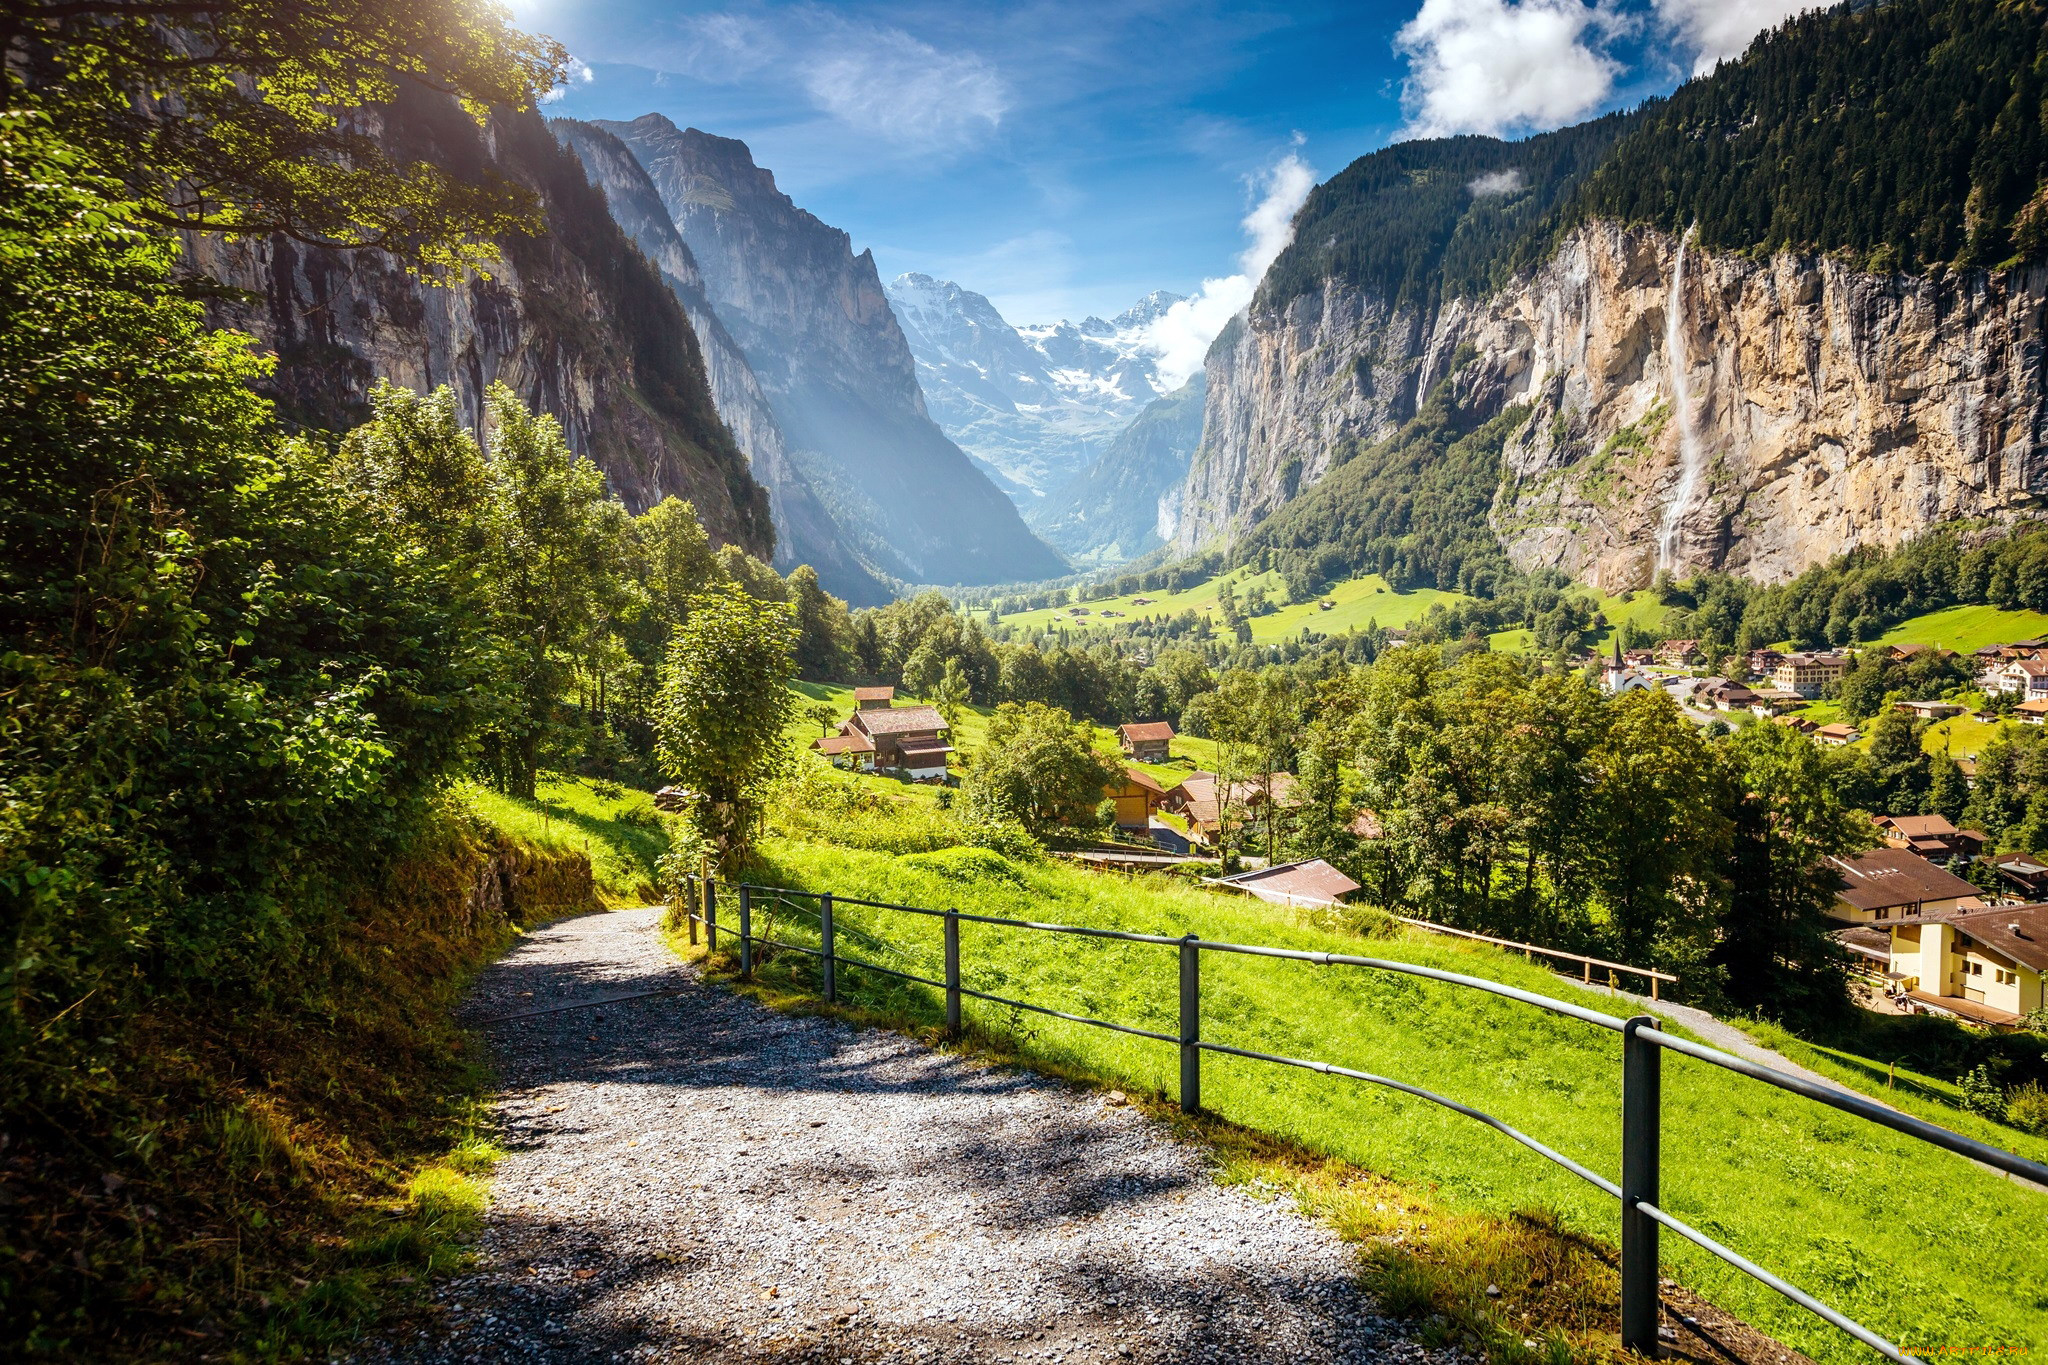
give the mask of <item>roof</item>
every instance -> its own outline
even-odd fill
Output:
[[[2048,699],[2033,699],[2019,703],[2015,708],[2015,712],[2031,715],[2048,714]]]
[[[1360,889],[1360,885],[1324,860],[1312,859],[1215,879],[1216,883],[1249,892],[1264,899],[1293,904],[1334,905],[1343,896]]]
[[[2024,906],[2004,906],[1948,916],[1946,920],[1983,947],[2036,971],[2048,971],[2048,903]]]
[[[1830,936],[1851,952],[1867,957],[1884,961],[1889,965],[1891,941],[1889,931],[1866,926],[1855,926],[1834,931]]]
[[[815,750],[828,756],[834,756],[845,753],[872,752],[874,747],[866,735],[854,732],[824,737],[813,741],[811,747]]]
[[[1843,888],[1837,892],[1838,898],[1856,909],[1871,910],[1936,901],[1979,897],[1979,888],[1907,850],[1886,848],[1871,851],[1847,858],[1838,857],[1830,859],[1843,873]]]
[[[1127,782],[1138,786],[1157,796],[1165,796],[1166,789],[1149,774],[1140,769],[1127,766],[1124,770]]]
[[[1882,815],[1874,818],[1879,827],[1889,828],[1908,838],[1936,838],[1953,837],[1961,832],[1950,821],[1938,814],[1920,815]]]
[[[1163,721],[1121,725],[1120,730],[1124,740],[1132,743],[1170,741],[1176,736],[1171,724]]]
[[[952,746],[937,738],[913,738],[901,742],[898,746],[898,753],[907,756],[937,756],[952,752]]]
[[[894,686],[875,686],[873,687],[855,687],[853,696],[856,702],[881,700],[886,701],[893,700],[895,690]]]
[[[871,735],[894,734],[918,731],[935,731],[948,729],[946,721],[936,709],[928,706],[907,706],[873,711],[857,712],[851,720]]]
[[[2048,676],[2048,662],[2035,659],[2017,659],[2007,665],[2007,669],[2016,669],[2024,675],[2031,677]]]
[[[1858,733],[1854,727],[1846,724],[1835,723],[1819,727],[1816,733],[1823,736],[1848,738],[1853,737]]]

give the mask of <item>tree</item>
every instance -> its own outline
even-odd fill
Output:
[[[960,723],[970,699],[970,690],[965,671],[959,660],[947,660],[941,679],[931,690],[932,704],[940,713],[955,736],[959,733]]]
[[[1932,779],[1922,804],[1924,813],[1937,814],[1959,825],[1970,797],[1969,784],[1959,764],[1945,751],[1931,759]]]
[[[1866,753],[1871,766],[1875,796],[1885,812],[1918,812],[1929,787],[1929,764],[1920,740],[1925,725],[1910,714],[1887,706],[1870,728]]]
[[[989,722],[986,739],[966,777],[962,793],[963,806],[983,819],[1016,821],[1037,837],[1089,825],[1108,788],[1122,777],[1121,764],[1093,749],[1093,731],[1062,709],[1038,703],[1005,702],[998,707]]]
[[[798,565],[787,577],[788,598],[794,609],[798,631],[797,664],[800,677],[821,681],[846,678],[853,670],[853,624],[845,602],[828,595],[820,585],[816,571],[810,565]]]
[[[0,78],[13,104],[15,81],[102,170],[127,175],[140,218],[160,229],[287,236],[312,246],[383,249],[410,263],[454,268],[485,264],[496,256],[492,238],[534,225],[532,196],[501,179],[465,180],[432,161],[397,158],[364,130],[357,112],[405,98],[448,98],[481,127],[493,107],[522,110],[562,80],[568,56],[558,43],[513,29],[503,9],[463,0],[16,0],[0,25]]]
[[[822,734],[829,735],[838,717],[838,709],[829,702],[815,701],[804,708],[804,713],[810,722],[819,726]]]
[[[724,873],[731,873],[747,861],[762,788],[780,772],[787,758],[782,737],[795,705],[792,689],[796,628],[789,605],[762,601],[731,585],[719,585],[699,599],[671,642],[659,707],[657,760],[664,774],[695,795],[693,815]]]

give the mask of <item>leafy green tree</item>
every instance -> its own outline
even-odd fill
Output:
[[[782,734],[794,711],[793,675],[797,633],[791,608],[785,603],[758,600],[732,585],[719,585],[699,599],[671,642],[659,707],[657,760],[664,774],[695,795],[694,820],[714,852],[719,870],[729,875],[746,862],[763,789],[787,763]]]
[[[1092,730],[1061,709],[1034,702],[1004,702],[991,716],[983,745],[962,786],[962,805],[978,819],[1016,822],[1040,839],[1090,825],[1108,787],[1122,777],[1121,765],[1094,749]]]
[[[804,714],[811,723],[819,726],[822,734],[829,735],[839,717],[839,709],[826,701],[815,701],[804,708]]]
[[[959,660],[947,660],[942,676],[930,693],[932,703],[946,721],[950,730],[957,736],[971,696],[965,670]]]
[[[1923,805],[1924,813],[1937,814],[1960,826],[1971,794],[1968,782],[1957,762],[1945,752],[1931,758],[1931,780]]]
[[[1929,789],[1929,763],[1920,739],[1926,724],[1904,711],[1886,708],[1869,728],[1867,752],[1876,793],[1885,814],[1919,811]]]
[[[854,672],[852,619],[844,602],[827,594],[820,585],[816,572],[810,565],[798,565],[787,577],[788,600],[792,604],[799,633],[797,660],[799,676],[818,681],[843,680]]]

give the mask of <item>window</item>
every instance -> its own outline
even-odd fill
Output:
[[[1970,975],[1981,976],[1983,964],[1980,962],[1972,961],[1967,964],[1967,970]]]
[[[2017,983],[2017,972],[2009,972],[1999,968],[1995,973],[1997,984],[2002,985],[2012,985]]]
[[[1890,918],[1890,907],[1880,907],[1875,910],[1874,917],[1877,920],[1885,920]]]

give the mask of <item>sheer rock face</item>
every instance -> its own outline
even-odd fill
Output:
[[[187,241],[187,259],[198,273],[245,291],[245,299],[216,305],[215,322],[249,331],[278,361],[269,388],[286,420],[341,431],[367,418],[366,394],[376,378],[421,391],[450,384],[470,425],[482,428],[484,391],[504,381],[529,405],[558,419],[572,447],[600,465],[613,491],[637,512],[672,494],[693,502],[712,538],[768,557],[775,543],[767,496],[716,411],[694,336],[681,308],[619,231],[573,157],[559,149],[537,115],[505,115],[482,132],[442,98],[411,91],[386,113],[381,134],[403,152],[470,175],[485,167],[535,190],[547,221],[542,235],[507,239],[491,272],[434,285],[413,277],[382,252],[314,249],[283,238],[232,243],[205,236]]]
[[[702,274],[655,187],[632,151],[611,132],[587,122],[556,118],[549,127],[578,158],[592,181],[603,193],[615,220],[660,272],[685,311],[694,332],[718,413],[749,461],[753,474],[768,490],[777,534],[775,564],[784,572],[806,562],[818,570],[823,587],[855,605],[879,605],[891,596],[852,551],[793,457],[767,397],[740,346],[727,329],[705,291]]]
[[[1506,446],[1507,470],[1491,518],[1512,559],[1525,568],[1551,565],[1611,590],[1645,584],[1657,568],[1660,531],[1680,481],[1680,435],[1665,328],[1678,242],[1660,233],[1595,222],[1572,232],[1545,266],[1488,299],[1450,299],[1433,313],[1392,309],[1339,283],[1235,323],[1210,352],[1204,442],[1182,494],[1178,549],[1225,543],[1325,473],[1347,442],[1389,435],[1454,367],[1458,391],[1484,414],[1527,403],[1530,415]],[[1677,517],[1672,568],[1715,567],[1775,582],[1853,547],[1895,544],[1947,519],[2034,515],[2048,486],[2042,338],[2048,269],[1874,277],[1820,255],[1716,256],[1693,247],[1687,254],[1677,333],[1691,393],[1690,416],[1702,466],[1695,493]]]
[[[600,126],[633,149],[701,270],[705,293],[757,378],[795,462],[823,500],[844,539],[878,572],[914,583],[982,583],[1040,578],[1065,572],[1063,560],[1029,533],[1013,505],[930,419],[918,384],[914,362],[868,252],[853,254],[848,236],[795,206],[741,142],[677,128],[659,114]]]

